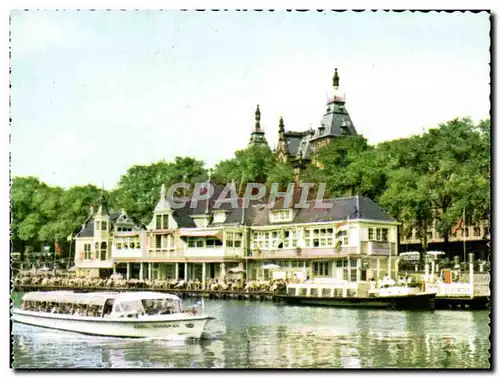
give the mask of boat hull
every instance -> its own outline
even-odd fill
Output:
[[[435,294],[416,294],[414,295],[383,297],[325,297],[297,296],[283,295],[279,298],[287,304],[298,305],[328,306],[337,307],[375,308],[399,310],[406,310],[410,309],[417,310],[430,310],[434,309],[435,303]]]
[[[490,297],[486,296],[480,296],[471,298],[469,297],[454,297],[436,296],[436,309],[453,309],[457,308],[462,309],[471,309],[469,310],[478,309],[487,309],[490,305]]]
[[[141,338],[158,338],[167,337],[171,335],[179,335],[189,338],[194,338],[199,339],[204,331],[206,324],[212,318],[207,316],[196,316],[173,319],[157,319],[152,320],[120,318],[116,319],[81,317],[75,317],[67,315],[41,313],[19,310],[13,310],[12,319],[15,322],[41,327],[92,335],[114,337]]]

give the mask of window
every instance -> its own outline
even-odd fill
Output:
[[[489,231],[488,227],[484,227],[483,230],[483,234],[484,236],[488,236],[489,235]]]
[[[307,247],[330,247],[334,245],[334,232],[333,228],[322,228],[320,229],[315,229],[305,230],[305,241]]]
[[[337,237],[338,239],[341,243],[341,245],[348,245],[348,237],[347,232],[346,230],[342,230],[338,232],[337,233]]]
[[[213,223],[223,223],[226,219],[226,214],[224,210],[213,211],[214,216]]]
[[[254,233],[254,248],[267,249],[271,248],[270,236],[270,232],[260,231]]]
[[[388,230],[387,228],[383,228],[382,231],[382,241],[387,242],[388,240]]]
[[[161,217],[162,219],[161,215],[157,215],[156,218],[156,229],[159,230],[162,228],[161,223]]]
[[[101,260],[106,260],[107,256],[107,244],[106,242],[102,242],[101,244],[100,259]]]
[[[163,229],[168,229],[168,214],[164,214],[163,217]]]
[[[189,248],[194,248],[195,246],[195,239],[193,238],[188,237],[187,243]]]
[[[106,221],[102,221],[101,230],[103,231],[107,231],[107,223]]]
[[[90,259],[91,249],[91,244],[85,244],[84,247],[84,259]]]
[[[388,228],[368,228],[368,240],[371,241],[382,241],[387,242],[388,240]],[[402,240],[404,240],[403,237],[402,235]]]
[[[116,248],[117,250],[121,250],[122,244],[120,243],[116,243]]]
[[[328,276],[329,274],[329,263],[327,262],[314,262],[313,265],[313,272],[315,276]]]
[[[297,247],[297,231],[293,230],[289,231],[285,231],[284,234],[284,248],[290,248]]]
[[[480,235],[480,228],[478,227],[474,227],[473,231],[473,235],[476,237],[479,237]]]
[[[240,248],[242,245],[243,233],[239,232],[227,232],[225,236],[225,239],[226,247],[230,247]]]
[[[97,221],[95,223],[95,228],[96,230],[100,230],[100,223],[101,222]]]
[[[197,239],[196,242],[196,248],[202,248],[206,245],[203,244],[205,244],[203,239]]]
[[[156,249],[160,249],[161,247],[161,242],[162,236],[160,235],[156,235],[155,246]]]
[[[465,229],[465,237],[469,237],[469,229],[467,226]]]
[[[135,242],[131,241],[133,242],[130,242],[130,249],[135,249]]]
[[[292,219],[292,210],[288,209],[284,210],[276,210],[271,212],[271,214],[270,218],[271,222],[278,222],[291,221]]]

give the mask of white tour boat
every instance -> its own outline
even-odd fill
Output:
[[[103,336],[141,338],[161,338],[174,334],[183,336],[187,338],[200,338],[208,321],[213,318],[204,314],[199,306],[185,308],[180,298],[174,295],[155,292],[101,292],[77,293],[70,291],[51,291],[49,292],[30,292],[23,295],[20,308],[14,308],[12,312],[12,320],[19,323],[86,334]]]

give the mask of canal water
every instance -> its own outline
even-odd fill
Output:
[[[214,316],[202,340],[182,340],[174,338],[167,340],[137,340],[94,337],[16,324],[12,326],[14,368],[381,368],[489,368],[490,344],[489,311],[460,311],[408,312],[402,311],[288,306],[269,302],[258,302],[207,300],[205,304],[205,312]],[[19,302],[19,295],[14,295],[14,303]]]

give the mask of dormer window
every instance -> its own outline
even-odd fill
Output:
[[[101,222],[97,221],[95,223],[95,228],[98,232],[100,229],[100,223]]]
[[[217,210],[219,211],[214,211],[213,214],[214,214],[213,223],[224,223],[226,219],[226,212],[223,210]]]
[[[168,214],[165,214],[161,215],[156,215],[156,230],[168,229],[168,223],[169,219],[168,218]]]
[[[107,231],[107,223],[106,221],[102,221],[101,230],[103,231]]]
[[[290,209],[287,209],[283,210],[276,210],[271,212],[270,217],[270,221],[273,222],[285,222],[292,221],[292,210]]]

